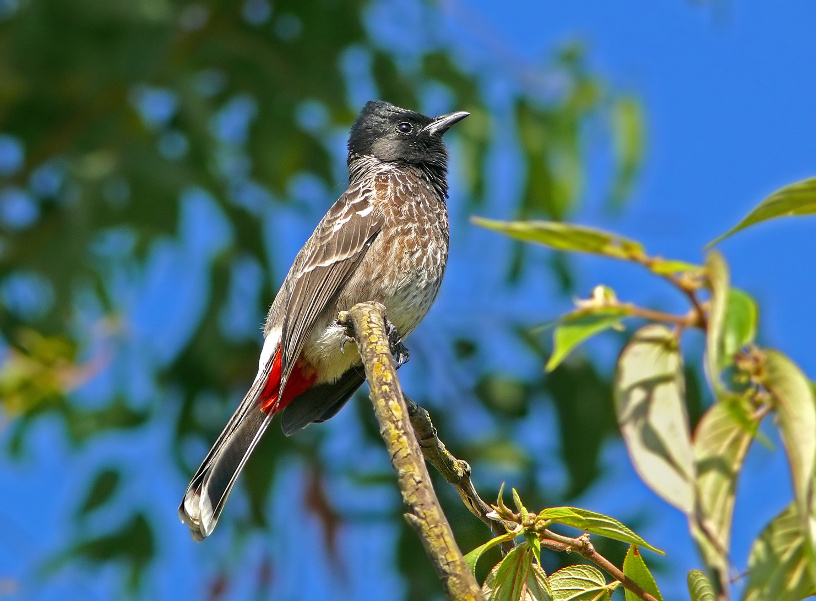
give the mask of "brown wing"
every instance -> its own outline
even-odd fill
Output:
[[[294,281],[284,317],[281,340],[282,350],[282,372],[280,388],[282,392],[316,320],[336,298],[353,273],[382,228],[383,216],[374,209],[374,189],[361,183],[346,191],[323,218],[296,258],[293,268],[288,277]]]

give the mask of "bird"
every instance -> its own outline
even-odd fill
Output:
[[[334,416],[364,382],[365,376],[355,344],[349,341],[346,328],[337,322],[338,313],[368,300],[381,303],[400,341],[409,335],[427,314],[440,289],[449,253],[447,151],[442,137],[449,128],[470,114],[462,110],[433,118],[377,99],[367,102],[350,129],[347,158],[349,186],[325,214],[296,257],[267,314],[258,371],[252,385],[191,480],[177,513],[198,543],[212,533],[239,474],[275,415],[280,414],[282,430],[288,437],[313,422],[322,422]]]

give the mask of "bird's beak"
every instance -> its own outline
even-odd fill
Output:
[[[469,116],[470,113],[463,111],[459,111],[438,117],[422,130],[424,132],[432,136],[441,136],[454,124]]]

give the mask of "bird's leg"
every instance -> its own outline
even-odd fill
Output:
[[[402,337],[394,324],[385,316],[386,333],[388,337],[389,347],[394,357],[397,369],[409,361],[409,351],[402,341]],[[347,311],[341,311],[338,315],[337,323],[345,328],[345,337],[341,340],[340,349],[342,354],[347,343],[356,343],[355,333]]]
[[[396,367],[399,368],[409,361],[409,353],[408,348],[404,345],[402,337],[394,324],[386,317],[385,321],[386,331],[388,338],[390,349],[394,357],[396,363]]]

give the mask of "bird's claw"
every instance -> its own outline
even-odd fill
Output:
[[[351,343],[356,343],[356,339],[352,336],[347,333],[346,334],[341,340],[340,343],[340,350],[341,354],[344,354],[344,351],[346,344]]]
[[[346,344],[351,343],[356,343],[355,332],[353,327],[351,324],[349,316],[347,311],[341,311],[338,315],[337,324],[343,328],[343,337],[341,338],[339,350],[340,350],[341,354],[344,354]]]
[[[404,344],[402,337],[397,329],[391,321],[386,319],[385,325],[389,343],[389,347],[394,357],[396,363],[396,367],[399,368],[406,363],[407,363],[410,357],[408,349]]]

